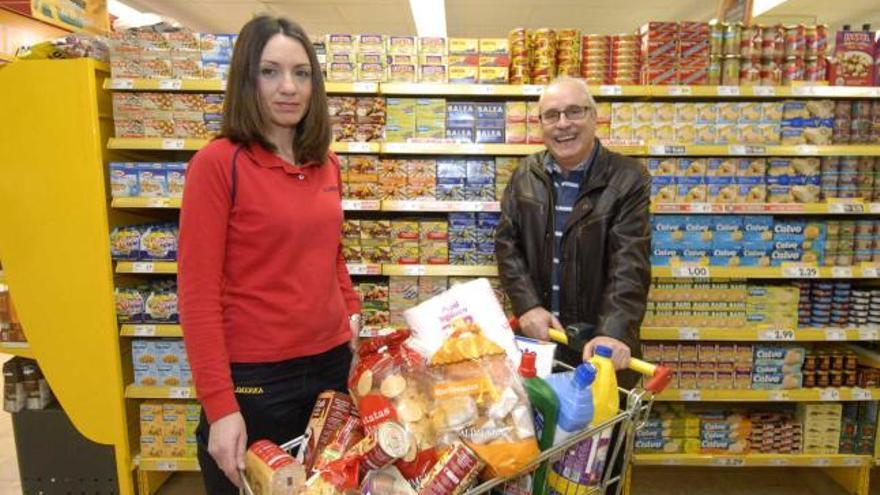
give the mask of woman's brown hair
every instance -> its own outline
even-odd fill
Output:
[[[324,83],[320,66],[314,48],[301,26],[287,19],[262,15],[254,18],[243,27],[236,42],[230,67],[223,110],[223,121],[221,135],[233,142],[249,145],[255,142],[273,151],[277,151],[275,146],[266,139],[262,131],[268,118],[264,113],[257,85],[261,55],[270,38],[279,33],[298,41],[302,44],[310,60],[312,91],[307,112],[296,126],[293,148],[298,163],[316,162],[325,163],[332,135]]]

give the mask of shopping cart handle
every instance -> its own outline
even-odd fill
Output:
[[[655,394],[659,393],[668,386],[672,379],[672,370],[666,366],[660,365],[655,365],[636,358],[631,358],[628,368],[632,370],[651,378],[649,378],[644,386],[645,389]]]

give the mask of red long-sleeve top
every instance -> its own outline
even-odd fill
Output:
[[[326,163],[293,166],[256,143],[241,150],[236,163],[234,201],[233,194],[232,158],[238,146],[223,138],[210,143],[193,157],[188,168],[180,218],[178,292],[184,339],[197,393],[210,423],[238,410],[229,363],[275,362],[324,352],[350,340],[349,315],[359,313],[360,306],[341,253],[341,178],[338,158],[331,152]]]

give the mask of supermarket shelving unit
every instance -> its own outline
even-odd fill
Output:
[[[133,493],[136,480],[142,494],[153,494],[172,472],[198,470],[197,462],[180,458],[140,458],[137,451],[137,405],[142,398],[192,399],[195,391],[188,387],[145,387],[133,386],[128,337],[180,337],[179,325],[117,325],[115,318],[112,278],[175,274],[176,263],[110,262],[107,234],[113,226],[171,214],[181,203],[172,199],[108,199],[106,163],[111,160],[178,159],[206,144],[204,139],[112,139],[109,91],[223,91],[222,81],[108,79],[105,67],[87,60],[19,63],[5,70],[12,71],[16,91],[0,91],[0,95],[16,94],[13,104],[14,126],[0,126],[0,147],[14,165],[0,170],[0,247],[34,354],[75,425],[92,440],[115,445],[121,493]],[[749,466],[810,466],[823,469],[851,493],[866,494],[871,456],[829,455],[636,455],[636,465]],[[599,86],[592,88],[597,99],[667,99],[880,98],[880,88],[800,87]],[[731,330],[715,328],[643,328],[644,340],[828,341],[878,341],[877,328],[800,330],[750,327]],[[753,156],[880,155],[880,146],[790,146],[762,145],[684,146],[662,143],[611,148],[637,156]],[[734,268],[682,266],[654,267],[654,277],[723,278],[877,278],[877,265],[832,268],[796,264],[779,267]],[[327,84],[329,93],[343,94],[535,99],[543,88],[535,86],[389,84]],[[880,390],[843,388],[784,391],[667,391],[657,399],[679,401],[835,401],[880,399]],[[335,143],[332,148],[339,153],[376,153],[390,155],[526,155],[542,148],[534,145],[504,145],[409,143]],[[818,215],[829,214],[880,215],[880,204],[853,202],[800,205],[654,205],[653,213],[752,213]],[[368,201],[348,200],[344,206],[348,211],[411,212],[498,211],[498,202],[462,202]],[[492,266],[350,264],[352,275],[436,275],[495,276],[498,270]],[[60,88],[53,81],[73,81]],[[46,311],[46,301],[52,301],[52,311]],[[38,184],[42,187],[23,187],[19,184]]]

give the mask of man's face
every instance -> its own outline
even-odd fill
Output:
[[[540,106],[544,143],[556,162],[563,168],[572,169],[587,159],[594,144],[596,125],[596,111],[589,103],[583,89],[576,84],[563,82],[548,87],[542,98]]]

